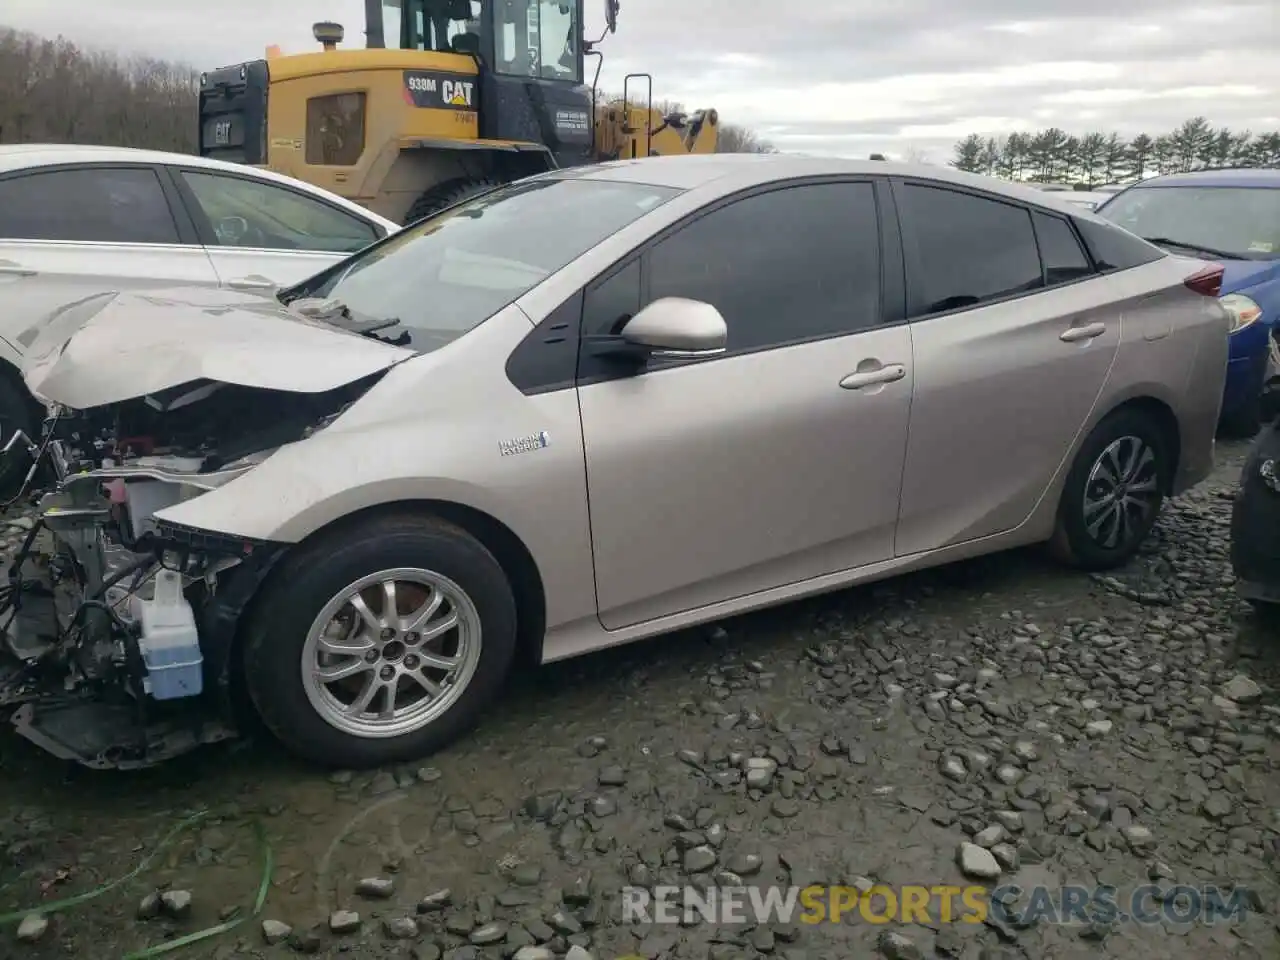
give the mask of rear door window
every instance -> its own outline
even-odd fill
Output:
[[[914,248],[914,266],[909,284],[911,316],[919,317],[975,306],[1044,287],[1040,259],[1029,211],[1022,207],[955,190],[908,183],[901,191],[904,228],[908,245]]]
[[[1041,258],[1043,264],[1046,283],[1052,285],[1074,281],[1093,274],[1093,268],[1070,225],[1065,219],[1037,211],[1032,214]]]
[[[138,167],[82,167],[20,174],[0,180],[0,238],[30,240],[160,244],[179,244],[178,229],[159,178],[153,169]]]
[[[1117,226],[1081,218],[1074,221],[1099,270],[1106,272],[1128,269],[1161,259],[1166,255],[1162,250]]]

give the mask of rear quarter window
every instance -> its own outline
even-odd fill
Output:
[[[1080,218],[1073,218],[1077,230],[1099,270],[1104,273],[1134,268],[1163,258],[1167,255],[1160,249],[1116,226]]]

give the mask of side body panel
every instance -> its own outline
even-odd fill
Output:
[[[911,396],[911,342],[907,327],[895,326],[814,342],[691,364],[580,388],[600,617],[611,630],[774,587],[887,559],[892,553]],[[862,390],[841,389],[841,380],[858,370],[872,364],[905,366],[903,379]]]

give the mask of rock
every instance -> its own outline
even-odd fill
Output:
[[[1252,703],[1261,698],[1262,692],[1257,683],[1243,675],[1235,675],[1222,687],[1222,694],[1231,701],[1245,704]]]
[[[289,946],[296,952],[309,955],[318,954],[323,945],[324,939],[321,926],[316,925],[304,931],[295,931],[288,940]]]
[[[714,867],[717,861],[717,854],[711,847],[703,845],[694,847],[686,851],[683,857],[683,865],[686,872],[693,874],[705,872]]]
[[[262,921],[261,926],[262,938],[267,945],[275,945],[283,942],[289,938],[293,931],[291,925],[272,919]]]
[[[162,910],[159,891],[153,891],[142,897],[136,910],[136,915],[139,920],[149,920],[161,916]]]
[[[570,946],[569,950],[565,953],[564,960],[594,960],[592,953],[580,945],[575,944]]]
[[[599,784],[603,786],[623,786],[626,782],[626,774],[621,766],[613,765],[604,767],[599,771],[598,778]]]
[[[772,781],[777,769],[777,762],[767,757],[752,757],[747,759],[744,766],[747,786],[756,789],[765,789]]]
[[[556,960],[556,954],[549,948],[544,946],[526,945],[518,949],[512,956],[512,960]]]
[[[382,796],[395,791],[399,788],[399,784],[395,776],[388,771],[381,771],[375,775],[368,787],[368,793],[372,796]]]
[[[1013,751],[1014,755],[1020,760],[1025,763],[1032,763],[1039,759],[1039,753],[1035,744],[1030,741],[1019,741],[1014,744]]]
[[[521,887],[534,887],[540,883],[542,876],[542,869],[540,865],[526,862],[517,865],[510,870],[509,876],[512,883]]]
[[[1121,831],[1132,850],[1138,851],[1151,846],[1154,842],[1154,836],[1148,828],[1140,825],[1131,825]]]
[[[798,802],[792,798],[782,797],[778,797],[773,802],[770,809],[774,816],[784,819],[788,819],[797,816],[800,811],[800,806]]]
[[[1227,816],[1233,811],[1233,805],[1230,799],[1222,792],[1213,792],[1205,799],[1201,806],[1201,810],[1207,817],[1217,820]]]
[[[1014,845],[1007,843],[998,843],[991,847],[991,852],[1004,871],[1012,873],[1017,871],[1019,864],[1018,850]]]
[[[394,894],[396,888],[394,878],[388,877],[367,877],[357,882],[355,892],[362,898],[382,900],[391,898]]]
[[[329,929],[332,933],[340,935],[352,933],[360,929],[362,923],[360,915],[356,912],[347,910],[336,910],[329,916]]]
[[[1008,831],[1012,833],[1021,832],[1024,826],[1024,821],[1023,814],[1017,811],[1012,811],[1002,810],[993,812],[993,817]]]
[[[964,763],[959,757],[951,756],[943,756],[939,762],[939,769],[943,776],[956,782],[963,782],[968,775],[968,771]]]
[[[494,944],[500,941],[507,935],[507,924],[500,922],[491,922],[478,927],[469,934],[469,939],[472,944],[479,946]]]
[[[425,896],[417,905],[417,913],[426,914],[440,912],[452,904],[452,891],[447,887]],[[540,875],[539,870],[537,876],[531,883],[537,884]]]
[[[174,919],[184,919],[190,916],[192,904],[192,895],[188,890],[165,890],[160,896],[160,907],[163,914]]]
[[[749,877],[759,872],[763,865],[763,858],[754,852],[744,851],[738,851],[731,856],[727,863],[727,868],[730,873],[743,877]]]
[[[973,838],[973,842],[979,846],[987,849],[991,848],[1005,840],[1007,836],[1005,829],[1002,825],[997,824],[988,827],[978,832]]]
[[[34,943],[40,940],[48,930],[49,922],[45,914],[37,913],[32,913],[25,916],[19,924],[16,935],[19,941],[25,943]]]
[[[395,940],[406,940],[415,938],[420,933],[418,923],[414,918],[405,916],[384,919],[383,924],[384,932],[388,938]]]
[[[1092,721],[1086,724],[1086,732],[1089,737],[1098,738],[1105,736],[1110,733],[1113,727],[1113,721],[1105,719]]]
[[[914,942],[902,934],[888,930],[883,930],[877,939],[877,947],[881,955],[886,960],[925,960],[925,954]]]
[[[1022,770],[1015,766],[1010,764],[1006,764],[1000,766],[996,771],[996,777],[999,781],[1007,786],[1012,786],[1022,779],[1024,774]]]
[[[957,849],[956,862],[964,874],[969,877],[983,879],[994,879],[999,877],[1001,873],[1000,866],[992,853],[980,846],[967,842],[962,842]]]

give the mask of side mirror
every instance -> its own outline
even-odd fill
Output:
[[[705,302],[681,298],[664,298],[648,304],[623,326],[619,335],[623,346],[635,355],[667,359],[697,359],[724,353],[727,339],[727,325],[717,308]]]
[[[620,0],[605,0],[605,7],[606,23],[609,33],[616,33],[617,25],[617,20],[620,4]]]

